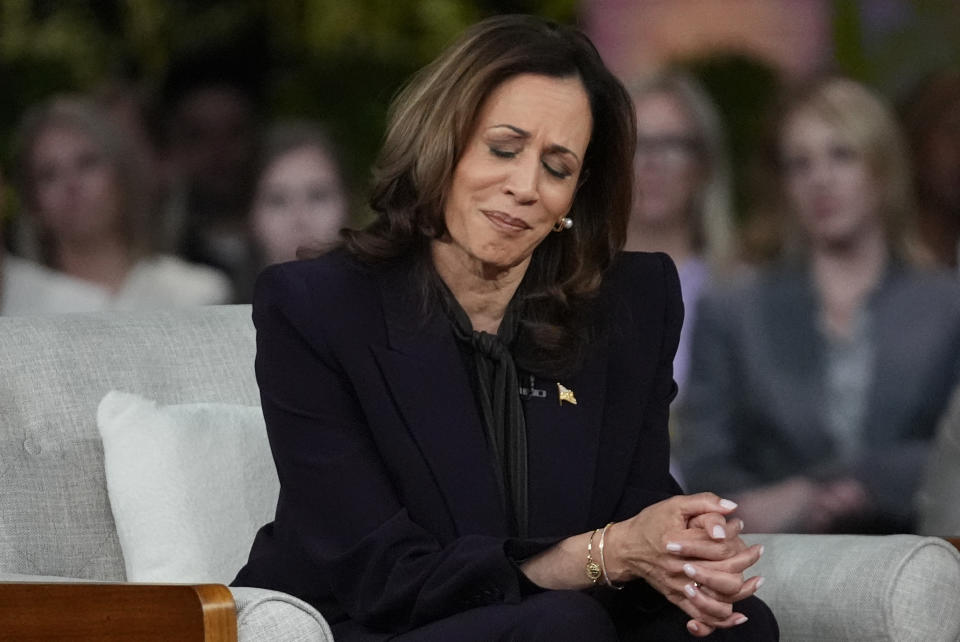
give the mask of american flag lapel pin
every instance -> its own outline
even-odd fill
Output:
[[[577,401],[573,391],[567,388],[559,382],[557,382],[558,393],[559,397],[559,404],[561,405],[565,401],[573,405],[577,405]]]

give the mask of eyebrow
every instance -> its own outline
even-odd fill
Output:
[[[547,147],[547,153],[559,153],[568,154],[574,157],[579,163],[580,159],[575,152],[564,146],[556,144],[553,144]],[[509,124],[498,124],[490,127],[487,129],[506,128],[511,130],[520,136],[527,139],[531,137],[530,132]]]

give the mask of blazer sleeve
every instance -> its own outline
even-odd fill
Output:
[[[324,330],[325,321],[316,317],[317,305],[304,304],[317,296],[297,273],[280,266],[266,270],[258,281],[252,310],[257,332],[256,372],[268,434],[281,486],[273,532],[278,548],[298,562],[286,566],[321,586],[297,588],[295,594],[314,593],[329,602],[332,595],[347,617],[368,626],[389,631],[407,630],[463,610],[488,604],[519,602],[524,591],[511,557],[528,557],[554,542],[523,542],[479,535],[464,536],[444,544],[409,517],[376,448],[357,395]],[[279,587],[290,590],[291,583],[278,581]]]
[[[651,296],[637,296],[632,298],[633,312],[631,318],[641,319],[650,315],[650,306],[656,302],[660,339],[652,386],[642,409],[638,439],[628,473],[623,494],[613,518],[618,521],[630,518],[647,506],[684,492],[669,473],[669,419],[670,405],[676,396],[678,388],[673,378],[673,360],[677,350],[684,313],[680,284],[675,264],[666,254],[658,253],[654,264],[657,268],[640,277],[652,280]],[[629,337],[645,330],[634,328],[623,335]],[[631,359],[643,359],[645,355],[638,355],[633,350]]]
[[[645,269],[634,274],[621,287],[635,292],[638,283],[648,282],[650,288],[630,298],[632,309],[628,317],[632,326],[622,336],[635,339],[655,327],[659,329],[660,341],[653,373],[653,383],[641,409],[642,415],[639,421],[623,425],[620,429],[637,431],[638,435],[621,497],[610,521],[628,520],[648,506],[684,492],[669,473],[669,406],[677,394],[677,385],[673,378],[673,361],[678,345],[684,312],[679,279],[675,265],[667,255],[659,253],[651,264],[657,269]],[[595,591],[594,595],[614,613],[651,613],[663,607],[667,600],[643,579],[636,579],[624,585],[624,590],[612,592],[607,590]],[[618,346],[613,354],[621,354],[634,363],[643,361],[647,355],[632,347]],[[625,390],[617,397],[632,398]],[[635,379],[631,386],[637,387]],[[635,395],[630,403],[635,404]]]

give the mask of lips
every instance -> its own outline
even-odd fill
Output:
[[[508,231],[517,232],[530,229],[529,225],[521,219],[513,217],[503,212],[495,210],[481,210],[485,217],[493,223],[495,227]]]
[[[832,216],[839,210],[839,203],[834,199],[819,199],[813,202],[813,212],[816,217],[820,218],[824,218]]]

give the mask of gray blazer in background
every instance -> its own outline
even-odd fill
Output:
[[[866,447],[856,461],[841,462],[823,419],[826,406],[826,345],[817,325],[818,306],[807,269],[794,263],[760,272],[702,297],[694,330],[689,387],[679,414],[677,456],[689,491],[709,490],[729,494],[799,475],[827,478],[841,474],[853,475],[867,486],[881,514],[909,525],[912,499],[927,459],[931,436],[960,372],[960,285],[946,274],[892,265],[870,299],[875,367],[867,395],[863,431]]]

